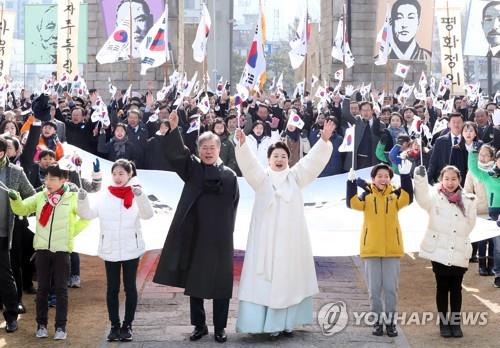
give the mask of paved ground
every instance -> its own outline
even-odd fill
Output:
[[[141,295],[134,325],[134,342],[123,344],[106,342],[104,334],[101,347],[125,346],[130,347],[222,347],[213,338],[213,328],[211,324],[211,303],[207,300],[206,308],[210,335],[195,343],[188,341],[192,328],[189,317],[189,298],[183,295],[183,290],[155,284],[151,282],[159,256],[159,251],[148,252],[143,259],[138,277],[138,283],[141,289]],[[353,318],[349,317],[349,323],[344,330],[332,336],[326,336],[322,334],[320,326],[316,323],[296,332],[293,338],[282,337],[275,341],[270,341],[268,335],[236,334],[234,330],[238,311],[237,290],[244,252],[236,252],[234,269],[235,279],[227,329],[228,341],[224,346],[229,347],[312,347],[331,347],[335,345],[346,347],[409,347],[402,329],[398,338],[392,339],[386,336],[378,337],[371,335],[371,327],[351,325]],[[348,312],[369,310],[368,297],[358,258],[348,257],[322,257],[315,259],[320,293],[314,297],[314,318],[319,309],[326,303],[341,301],[346,303]]]

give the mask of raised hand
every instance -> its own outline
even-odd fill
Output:
[[[349,181],[355,182],[356,180],[356,173],[354,169],[352,167],[349,172],[347,177]]]
[[[177,112],[175,110],[171,112],[169,116],[170,129],[171,131],[177,128],[179,119],[178,118]]]
[[[410,174],[412,166],[412,162],[410,160],[404,159],[398,166],[399,173],[402,175],[406,175]]]
[[[426,173],[426,170],[424,166],[422,165],[418,166],[415,170],[415,175],[422,176],[420,177],[425,177]]]
[[[135,197],[137,197],[141,195],[142,195],[142,189],[140,187],[136,186],[134,186],[132,190]]]
[[[273,130],[278,128],[279,122],[280,121],[279,118],[275,117],[272,117],[272,120],[270,125]]]
[[[354,94],[355,90],[354,86],[352,85],[347,85],[345,88],[345,95],[346,97],[350,97]]]
[[[98,158],[96,157],[95,161],[93,163],[93,171],[97,173],[98,172],[100,171],[100,162]]]
[[[245,143],[246,137],[244,133],[241,129],[236,129],[235,133],[235,137],[238,142],[242,145]]]
[[[87,192],[84,189],[80,188],[78,192],[78,200],[82,200],[81,201],[85,200],[87,196]]]
[[[332,135],[334,130],[335,130],[335,126],[334,122],[330,120],[326,120],[324,123],[323,129],[321,132],[321,137],[326,143],[330,139]]]

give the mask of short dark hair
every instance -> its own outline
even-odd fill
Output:
[[[56,159],[56,155],[54,151],[49,149],[43,149],[40,153],[38,158],[41,159],[47,156],[49,156],[54,159]]]
[[[215,127],[217,124],[221,124],[224,125],[224,134],[227,135],[228,135],[228,132],[226,124],[222,118],[218,117],[217,117],[212,124],[211,129],[211,131],[215,133]]]
[[[52,176],[57,177],[61,179],[68,179],[69,175],[69,171],[65,170],[60,168],[58,164],[53,164],[47,167],[47,175],[49,174]]]
[[[397,16],[397,12],[398,8],[402,5],[411,5],[415,7],[417,11],[417,14],[420,21],[421,15],[421,7],[420,3],[416,0],[397,0],[393,5],[391,9],[391,19],[393,23],[396,20]]]
[[[359,106],[360,110],[361,110],[363,106],[368,105],[369,105],[370,109],[373,110],[373,104],[371,102],[367,101],[364,101],[360,103]]]
[[[402,134],[397,137],[397,144],[399,145],[403,145],[404,143],[411,142],[411,137],[409,135],[405,134]]]
[[[441,181],[445,172],[448,171],[452,171],[456,173],[458,177],[459,181],[461,181],[461,173],[459,169],[455,166],[451,165],[446,165],[441,171],[439,176],[439,180]]]
[[[379,170],[387,170],[389,173],[390,178],[392,179],[394,175],[394,173],[391,167],[387,164],[383,163],[379,163],[372,168],[370,175],[372,179],[375,178]]]
[[[483,9],[482,15],[482,19],[484,19],[487,9],[492,6],[500,5],[500,1],[491,1],[485,5]]]
[[[450,122],[452,118],[457,117],[463,119],[463,117],[461,113],[457,112],[451,112],[453,113],[449,114],[448,119]]]
[[[417,115],[417,111],[416,110],[414,107],[405,107],[403,110],[403,115],[407,112],[405,111],[409,111],[408,110],[412,112],[414,115],[415,116]]]
[[[20,147],[20,143],[17,137],[7,136],[4,137],[6,141],[12,141],[12,144],[16,152],[18,151]]]
[[[121,122],[117,123],[114,129],[113,134],[115,130],[116,132],[116,129],[120,127],[124,129],[125,133],[127,132],[127,128],[128,128],[127,124]]]
[[[2,136],[0,136],[0,152],[5,152],[7,151],[7,147],[8,145],[6,139]]]
[[[267,153],[267,158],[269,159],[271,156],[273,151],[277,149],[281,149],[285,151],[287,154],[288,159],[289,159],[291,154],[289,148],[284,142],[280,141],[269,146]]]

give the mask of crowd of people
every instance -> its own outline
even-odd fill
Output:
[[[69,90],[37,96],[9,96],[9,105],[0,110],[0,259],[1,298],[8,333],[16,331],[18,314],[24,312],[23,293],[36,294],[36,337],[48,337],[47,311],[50,304],[56,306],[55,339],[67,339],[68,287],[80,287],[80,259],[73,251],[73,238],[95,218],[100,220],[99,256],[105,261],[107,288],[106,298],[111,326],[108,341],[130,341],[137,302],[135,279],[139,260],[145,249],[139,220],[153,217],[151,205],[140,185],[136,169],[175,171],[184,182],[182,194],[169,230],[154,279],[156,283],[184,288],[190,298],[191,322],[195,329],[189,339],[196,341],[208,334],[203,301],[213,298],[215,341],[225,342],[228,311],[233,289],[233,233],[239,197],[237,176],[243,176],[256,193],[238,296],[239,310],[236,332],[269,333],[274,340],[281,335],[290,336],[298,326],[312,323],[312,298],[318,291],[301,190],[316,178],[348,173],[347,207],[364,212],[364,223],[361,229],[360,255],[364,262],[372,312],[378,319],[372,334],[383,335],[384,324],[390,337],[399,335],[394,321],[401,256],[405,255],[397,212],[415,200],[430,216],[428,229],[421,244],[420,256],[431,261],[437,284],[436,304],[440,319],[440,334],[444,337],[460,337],[461,283],[470,262],[479,262],[479,276],[494,276],[493,285],[500,288],[500,236],[471,244],[469,238],[478,214],[485,214],[500,226],[500,126],[493,121],[500,104],[447,93],[444,98],[454,98],[453,109],[442,113],[441,97],[435,99],[429,89],[424,99],[412,102],[397,95],[383,98],[374,89],[369,97],[349,85],[341,88],[326,87],[327,98],[317,98],[306,92],[289,97],[283,90],[254,90],[237,106],[227,87],[215,93],[204,91],[195,96],[179,96],[175,87],[156,101],[152,90],[143,94],[117,91],[107,105],[108,123],[91,117],[102,99],[94,89],[85,96],[72,96]],[[92,180],[82,178],[80,157],[65,151],[64,142],[114,163],[111,172],[112,185],[102,190],[99,158],[93,163]],[[120,322],[118,297],[121,268],[126,297],[124,322]],[[369,181],[356,177],[356,170],[373,166]],[[30,232],[26,216],[36,215],[36,231]],[[390,183],[395,173],[401,176],[400,188]],[[97,192],[97,202],[89,201],[87,192]],[[352,150],[344,153],[343,144],[353,141]],[[208,112],[199,103],[208,96]]]

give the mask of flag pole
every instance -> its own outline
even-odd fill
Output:
[[[308,49],[307,51],[308,41],[307,33],[308,31],[308,0],[306,0],[306,13],[305,28],[306,52],[305,57],[304,82],[304,95],[307,90],[308,80],[307,75],[308,55]]]
[[[342,66],[344,80],[346,76],[345,61],[345,43],[346,17],[345,19],[346,11],[346,5],[345,0],[343,1],[342,18],[342,22],[343,20],[342,27],[342,31],[343,29],[342,36],[342,46],[341,44],[342,50],[343,63]]]
[[[128,72],[129,85],[132,84],[132,56],[133,52],[132,23],[132,0],[129,0],[129,51]]]
[[[355,143],[355,124],[353,124],[353,143],[352,160],[352,164],[351,168],[354,169],[355,167],[355,158],[356,154]]]
[[[166,36],[164,37],[166,48],[166,60],[164,64],[164,79],[166,85],[166,80],[168,76],[168,61],[167,59],[169,55],[169,48],[168,29],[168,15],[167,15],[165,19],[166,23],[165,25],[167,30],[166,31]],[[165,0],[165,11],[168,13],[168,0]]]

